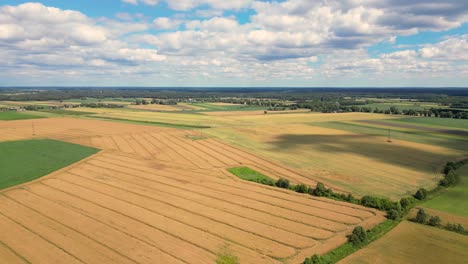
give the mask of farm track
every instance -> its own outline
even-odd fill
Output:
[[[229,174],[225,169],[236,166],[249,166],[269,175],[274,179],[285,177],[296,183],[316,184],[314,180],[276,163],[213,139],[193,140],[187,137],[195,132],[158,127],[134,125],[94,120],[63,118],[34,120],[38,137],[47,137],[100,148],[101,152],[89,158],[35,181],[2,191],[0,197],[0,262],[19,263],[214,263],[219,253],[227,251],[237,256],[241,263],[300,263],[305,256],[334,247],[344,242],[345,236],[356,225],[374,225],[383,220],[383,213],[356,205],[294,193],[290,191],[243,181]],[[31,138],[31,121],[15,121],[0,129],[0,141]]]

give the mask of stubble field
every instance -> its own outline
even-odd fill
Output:
[[[33,182],[0,192],[0,259],[9,263],[184,263],[214,263],[220,253],[228,252],[238,257],[241,263],[301,263],[306,256],[327,251],[346,241],[346,236],[355,225],[371,227],[385,219],[381,212],[355,205],[295,193],[290,191],[243,181],[228,173],[226,168],[243,164],[275,178],[286,177],[297,183],[315,184],[315,180],[290,168],[211,138],[195,140],[188,137],[199,132],[74,118],[49,118],[34,121],[37,137],[51,138],[101,148],[101,152],[71,166]],[[0,141],[31,138],[31,120],[0,122]]]

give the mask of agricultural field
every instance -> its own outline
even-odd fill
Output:
[[[3,121],[17,120],[28,119],[32,119],[43,118],[42,116],[34,114],[24,112],[8,111],[0,111],[0,122]]]
[[[359,105],[359,106],[364,107],[369,107],[373,109],[386,110],[392,107],[396,107],[400,110],[423,110],[433,108],[446,108],[448,107],[444,106],[434,103],[426,102],[410,102],[406,101],[390,102],[386,102],[372,103],[363,105]]]
[[[284,176],[295,182],[302,182],[312,185],[315,181],[290,168],[212,138],[200,137],[194,141],[189,136],[199,136],[196,131],[77,118],[47,118],[36,121],[36,137],[55,139],[102,149],[99,153],[35,181],[1,191],[0,200],[0,259],[13,263],[29,262],[96,263],[212,263],[227,254],[238,259],[240,263],[300,263],[309,255],[325,252],[345,242],[347,234],[357,225],[369,228],[385,220],[382,212],[356,205],[312,196],[241,180],[226,170],[233,167],[248,167],[274,179]],[[20,120],[0,126],[0,142],[32,137],[30,123]]]
[[[0,189],[2,189],[35,179],[67,166],[93,154],[95,154],[98,150],[94,148],[47,139],[40,140],[26,140],[20,141],[0,142]]]
[[[424,203],[423,206],[429,208],[460,216],[467,218],[467,224],[468,222],[468,165],[464,165],[464,166],[458,169],[457,173],[460,177],[460,182],[456,186],[448,188],[443,193]]]
[[[389,263],[465,263],[468,258],[468,236],[446,231],[441,229],[404,221],[391,231],[385,236],[339,262],[339,264]]]
[[[400,122],[418,125],[434,127],[454,128],[457,129],[464,129],[468,130],[468,120],[464,120],[448,118],[423,117],[418,117],[420,118],[405,118],[390,120],[393,122]]]
[[[338,190],[348,190],[358,195],[377,194],[393,198],[401,197],[412,193],[419,187],[433,188],[441,176],[439,172],[444,163],[458,158],[464,155],[468,142],[463,136],[437,133],[418,132],[405,128],[392,128],[392,143],[387,142],[388,127],[377,124],[372,124],[363,122],[393,122],[394,116],[363,113],[324,114],[296,111],[273,114],[259,114],[254,111],[242,111],[220,112],[229,114],[219,115],[215,112],[154,112],[136,111],[129,109],[94,109],[97,113],[92,117],[124,122],[136,121],[144,124],[185,129],[191,129],[196,133],[223,140],[242,149],[296,170],[305,177],[311,179],[311,183],[319,180]],[[93,109],[80,108],[76,111],[93,111]]]
[[[365,135],[384,137],[389,138],[393,141],[397,140],[401,140],[424,144],[432,145],[447,148],[458,150],[462,152],[468,148],[468,141],[466,135],[468,131],[448,128],[437,128],[414,125],[408,125],[405,123],[386,119],[384,120],[362,120],[338,122],[319,122],[311,124],[312,125],[328,128],[342,130]]]

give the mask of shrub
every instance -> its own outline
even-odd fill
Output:
[[[299,184],[295,186],[295,191],[299,193],[308,193],[309,189],[309,187],[307,185],[303,184]]]
[[[376,208],[380,209],[382,206],[380,201],[381,200],[367,195],[362,197],[360,202],[361,204],[362,205],[368,207]]]
[[[278,187],[288,189],[290,185],[290,183],[288,179],[285,179],[281,178],[277,180],[275,184]]]
[[[400,203],[403,209],[406,210],[410,208],[414,201],[414,198],[412,197],[408,198],[402,198],[400,201]]]
[[[416,216],[415,221],[419,223],[423,224],[425,223],[428,216],[424,210],[423,209],[419,209],[419,210]]]
[[[347,201],[351,202],[355,202],[356,200],[352,194],[348,194],[346,198]]]
[[[437,216],[434,216],[430,217],[430,218],[428,222],[429,225],[434,226],[439,226],[441,222],[441,219]]]
[[[367,234],[364,228],[360,226],[356,226],[353,230],[351,235],[348,238],[351,243],[356,246],[360,246],[364,244],[367,240]]]
[[[327,190],[324,185],[323,183],[319,182],[318,182],[315,189],[313,189],[313,195],[318,196],[326,196],[327,194]]]
[[[421,188],[415,193],[414,197],[419,200],[424,200],[426,198],[427,194],[427,193],[426,189],[422,188]]]
[[[316,254],[309,258],[306,258],[304,262],[302,263],[305,264],[323,264],[327,263],[322,257]]]
[[[398,221],[400,218],[400,212],[394,209],[391,209],[387,214],[387,218],[389,219]]]

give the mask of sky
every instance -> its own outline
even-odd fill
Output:
[[[283,0],[271,1],[237,0],[53,0],[33,2],[10,0],[0,0],[0,86],[79,86],[252,87],[468,87],[468,0],[435,1],[431,0]]]

